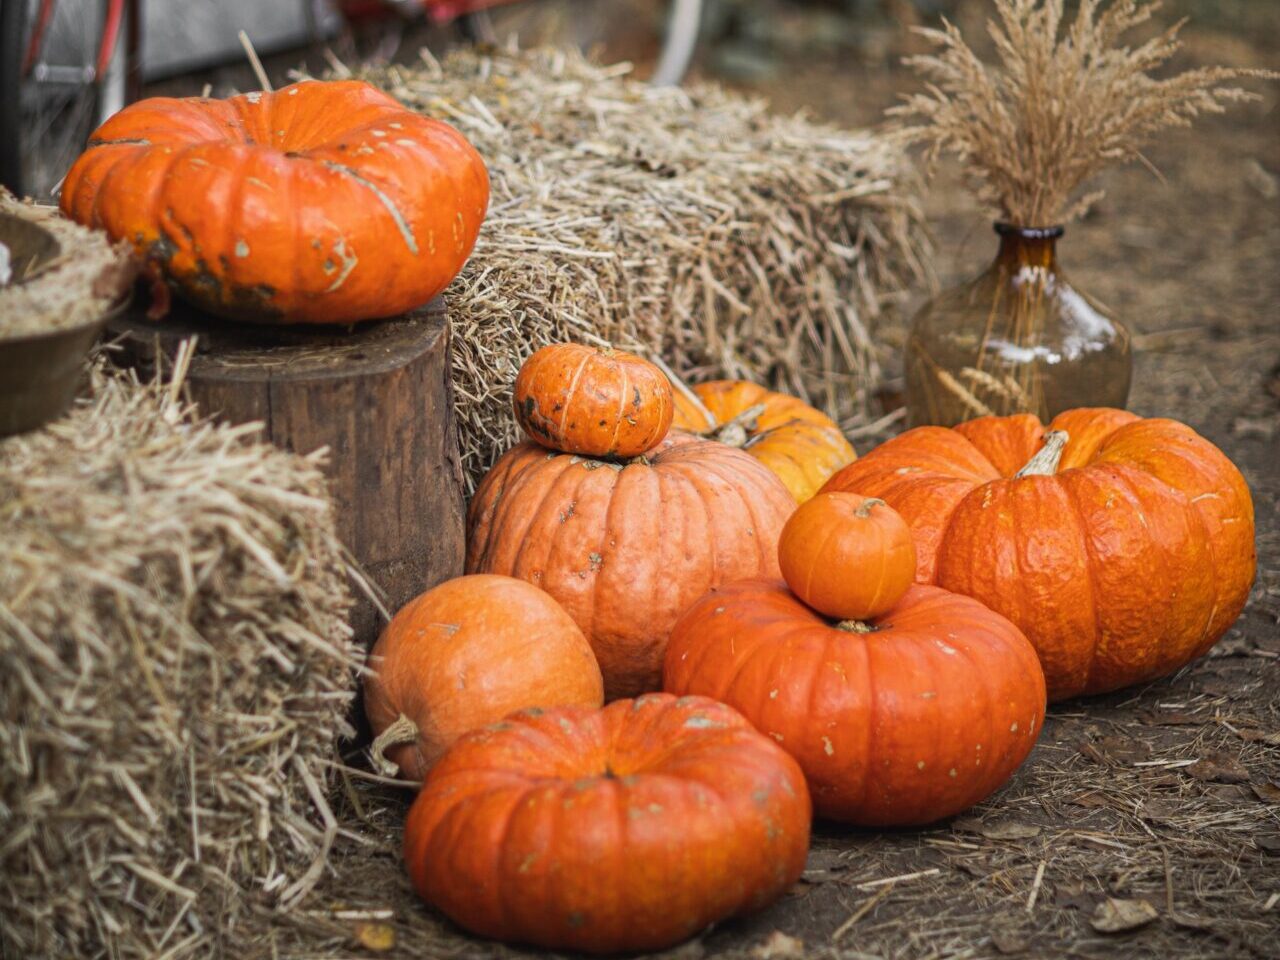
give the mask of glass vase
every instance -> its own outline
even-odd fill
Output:
[[[1063,410],[1087,406],[1125,407],[1132,374],[1131,339],[1128,328],[1068,281],[1057,263],[1056,244],[1064,228],[1026,228],[997,222],[1000,245],[996,259],[981,277],[935,296],[914,318],[906,347],[905,358],[908,422],[913,426],[928,424],[950,426],[980,416],[1031,412],[1047,422]]]

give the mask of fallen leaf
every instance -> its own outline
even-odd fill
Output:
[[[953,829],[962,832],[977,834],[991,840],[1015,840],[1030,839],[1040,834],[1041,830],[1039,826],[1008,819],[999,819],[988,822],[984,822],[976,818],[962,818],[952,822]]]
[[[981,832],[985,838],[995,840],[1020,840],[1034,838],[1042,832],[1040,826],[1009,819],[1002,819],[983,824]]]
[[[1183,928],[1197,930],[1210,930],[1215,926],[1212,920],[1186,914],[1174,913],[1169,917],[1175,925]]]
[[[805,955],[805,948],[803,940],[786,934],[781,931],[774,930],[765,942],[757,946],[752,952],[752,956],[760,960],[801,960]]]
[[[1029,939],[1023,931],[1017,929],[1003,928],[992,929],[990,934],[993,946],[1000,954],[1007,955],[1022,953],[1029,947]]]
[[[385,952],[394,948],[396,944],[396,931],[390,924],[371,922],[361,922],[355,926],[355,938],[359,944],[368,950],[376,952]]]
[[[1092,791],[1081,794],[1069,801],[1072,805],[1088,808],[1099,808],[1109,806],[1109,801],[1105,794],[1099,791]]]
[[[1140,899],[1136,900],[1109,898],[1098,904],[1094,911],[1091,921],[1092,927],[1100,933],[1120,933],[1140,928],[1157,918],[1158,912],[1148,901]]]
[[[1181,808],[1177,803],[1157,798],[1146,799],[1143,805],[1141,816],[1146,819],[1155,820],[1169,820],[1177,816]]]
[[[1253,728],[1238,728],[1237,732],[1240,738],[1248,742],[1264,743],[1269,745],[1280,746],[1280,733],[1269,733],[1259,729]]]
[[[1280,837],[1266,836],[1254,837],[1254,845],[1265,854],[1273,856],[1280,856]]]
[[[1252,790],[1259,800],[1265,803],[1280,803],[1280,784],[1268,782],[1266,783],[1252,785]]]
[[[1247,783],[1250,778],[1249,772],[1237,758],[1228,753],[1219,751],[1210,754],[1185,768],[1185,772],[1196,779],[1206,782],[1233,783]]]

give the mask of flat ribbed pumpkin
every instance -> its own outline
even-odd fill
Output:
[[[810,498],[834,472],[857,458],[854,449],[832,419],[795,397],[774,392],[747,381],[720,380],[689,387],[676,386],[673,426],[742,448],[777,474],[800,504]]]
[[[632,458],[656,446],[666,435],[672,422],[672,387],[661,370],[647,360],[624,351],[573,343],[544,345],[522,364],[513,389],[513,404],[517,420],[529,438],[551,449],[595,457]]]
[[[1046,428],[1032,415],[980,418],[951,429],[921,426],[890,440],[831,478],[825,490],[854,492],[885,500],[906,518],[915,539],[918,578],[976,598],[1020,626],[1038,650],[1052,700],[1104,692],[1168,674],[1206,652],[1241,613],[1255,575],[1254,514],[1248,487],[1237,468],[1212,444],[1184,425],[1168,419],[1143,419],[1121,410],[1099,408],[1064,411]]]
[[[687,606],[716,585],[743,577],[778,574],[777,543],[782,528],[796,503],[777,477],[747,454],[718,443],[675,432],[646,456],[624,463],[551,452],[533,443],[522,443],[500,458],[478,487],[469,509],[466,571],[516,576],[544,589],[564,607],[587,635],[599,662],[609,700],[660,688],[662,657],[670,627]]]
[[[404,847],[405,862],[418,894],[463,927],[482,936],[561,950],[607,953],[660,950],[700,933],[711,923],[768,905],[798,879],[806,861],[811,813],[804,777],[792,759],[728,707],[699,697],[677,698],[660,694],[616,702],[603,710],[563,709],[522,712],[462,738],[433,769],[407,817]]]
[[[61,193],[62,210],[76,221],[127,241],[191,302],[218,315],[264,322],[346,323],[394,315],[426,302],[444,289],[469,257],[487,208],[489,188],[484,163],[469,142],[449,125],[414,113],[366,82],[300,82],[273,93],[252,93],[224,100],[153,98],[129,106],[102,124],[69,172]]]
[[[718,589],[691,607],[673,629],[665,660],[664,686],[670,693],[708,696],[734,707],[797,759],[807,779],[818,816],[869,826],[920,825],[950,816],[981,800],[1004,783],[1032,749],[1043,723],[1045,687],[1034,649],[1012,623],[969,598],[926,585],[913,585],[889,613],[866,621],[836,622],[803,605],[780,580],[740,581]]]

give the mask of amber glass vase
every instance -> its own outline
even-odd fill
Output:
[[[914,318],[906,347],[905,364],[909,424],[951,426],[976,416],[1033,412],[1046,422],[1063,410],[1085,406],[1125,407],[1130,387],[1132,367],[1130,331],[1103,308],[1071,285],[1057,265],[1056,244],[1064,228],[1025,228],[997,222],[1000,247],[994,263],[979,278],[935,296]]]

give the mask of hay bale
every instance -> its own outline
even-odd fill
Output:
[[[713,84],[666,90],[628,79],[629,65],[595,66],[572,51],[463,50],[438,63],[425,54],[422,68],[387,67],[362,74],[412,107],[452,123],[468,136],[486,159],[492,182],[490,213],[471,260],[449,292],[455,375],[465,467],[473,482],[516,437],[509,409],[511,384],[522,358],[548,342],[568,338],[660,352],[693,380],[730,375],[769,383],[821,405],[848,429],[863,420],[879,373],[872,342],[873,322],[886,303],[923,272],[921,216],[910,167],[898,148],[874,136],[769,113],[764,103],[727,93]]]
[[[45,430],[0,442],[0,876],[0,953],[7,957],[133,957],[209,955],[234,942],[247,913],[294,904],[320,877],[337,827],[324,798],[337,738],[350,734],[346,719],[353,693],[355,652],[344,620],[350,597],[326,487],[317,463],[257,442],[253,425],[231,428],[196,419],[170,392],[95,372],[94,397]]]

